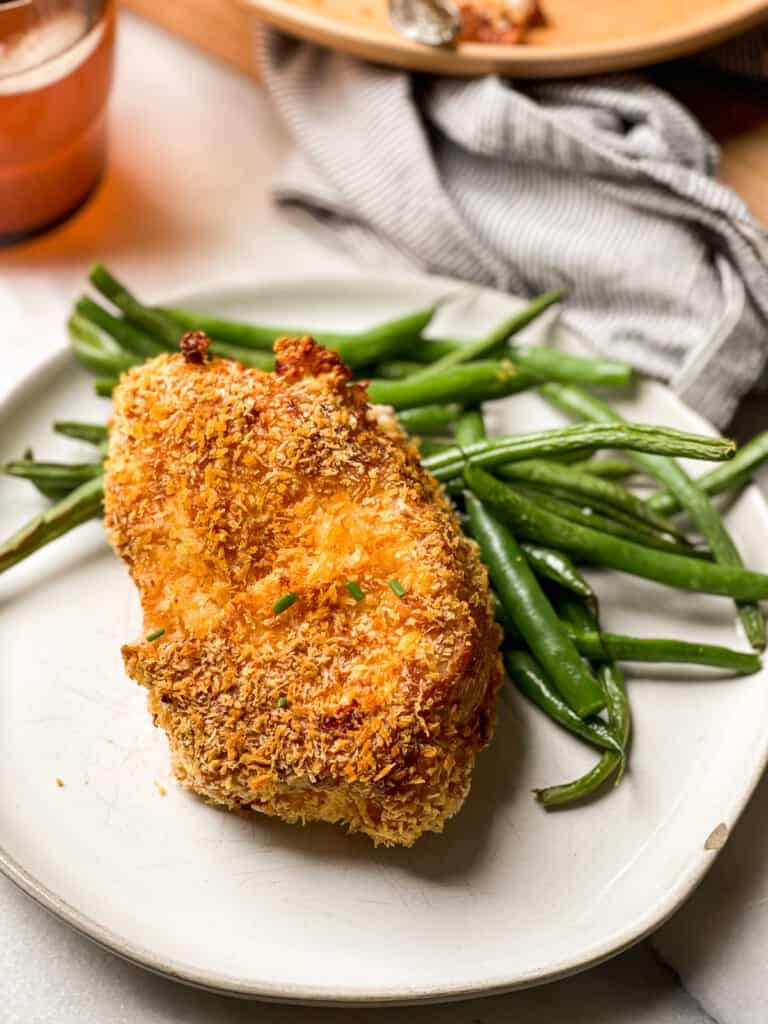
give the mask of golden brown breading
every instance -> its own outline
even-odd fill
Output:
[[[146,629],[165,628],[163,637],[123,648],[128,674],[148,689],[153,720],[167,732],[176,775],[184,784],[218,804],[277,815],[287,820],[344,822],[381,843],[410,845],[425,830],[439,831],[467,796],[475,754],[489,741],[502,673],[488,580],[474,544],[465,538],[439,486],[420,468],[415,450],[388,424],[380,425],[361,385],[352,385],[337,355],[304,338],[279,340],[275,375],[219,359],[195,365],[179,355],[162,355],[128,373],[116,390],[106,482],[106,521],[112,543],[127,563],[140,592]],[[299,599],[278,616],[273,603],[290,591]],[[346,582],[356,581],[366,596],[356,602]],[[395,578],[408,592],[400,599],[387,584]]]
[[[545,19],[538,0],[458,0],[462,16],[462,25],[459,37],[459,41],[474,41],[486,43],[515,45],[524,41],[529,27],[543,23]]]

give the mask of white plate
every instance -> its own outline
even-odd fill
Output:
[[[471,797],[443,834],[426,836],[411,850],[375,850],[368,840],[322,824],[300,828],[261,816],[248,821],[211,808],[178,788],[168,776],[165,740],[146,714],[143,692],[123,675],[119,646],[139,633],[138,600],[124,568],[109,551],[98,523],[92,523],[0,577],[0,861],[6,874],[40,902],[87,935],[137,963],[201,986],[253,997],[331,1003],[435,1000],[496,992],[543,982],[596,963],[641,938],[673,912],[713,862],[705,840],[720,823],[732,827],[764,766],[768,741],[768,680],[765,675],[715,682],[684,668],[642,667],[629,673],[636,729],[631,772],[618,790],[581,809],[547,815],[531,799],[531,787],[571,779],[590,764],[593,756],[512,693],[504,693],[495,741],[479,761]],[[456,312],[468,332],[511,306],[511,299],[434,279],[353,278],[317,281],[304,279],[197,296],[200,307],[226,315],[344,329],[368,324],[415,308],[452,289],[478,296]],[[620,574],[600,573],[596,575],[607,625],[627,632],[740,644],[730,602],[671,591]],[[0,410],[1,458],[16,455],[28,444],[53,457],[77,457],[78,447],[49,433],[55,417],[105,419],[107,404],[91,395],[89,379],[64,354],[42,368]],[[728,518],[749,564],[766,570],[767,506],[754,487],[742,496]],[[637,418],[695,430],[707,427],[661,386],[646,384],[624,410]],[[560,422],[535,397],[524,394],[494,406],[494,426],[509,431]],[[0,482],[0,535],[5,535],[42,505],[22,481]]]

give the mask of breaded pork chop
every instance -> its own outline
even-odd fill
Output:
[[[106,518],[109,535],[139,588],[146,630],[166,630],[160,638],[123,647],[129,676],[147,688],[153,719],[168,735],[175,774],[182,783],[217,804],[277,815],[287,821],[324,820],[365,832],[377,843],[410,845],[424,831],[440,831],[468,793],[475,754],[490,741],[501,671],[488,578],[474,543],[465,538],[439,486],[420,468],[416,454],[388,417],[379,417],[336,356],[307,338],[278,341],[276,373],[270,374],[222,360],[206,361],[188,344],[187,355],[162,355],[126,374],[116,391],[106,479]],[[290,608],[276,614],[275,602],[289,593],[297,596]],[[357,600],[346,584],[355,582],[365,596]]]

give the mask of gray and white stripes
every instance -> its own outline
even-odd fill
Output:
[[[511,83],[492,76],[474,80],[424,79],[367,64],[267,32],[261,42],[264,78],[299,147],[274,190],[280,202],[301,204],[333,229],[334,238],[373,265],[406,265],[528,295],[567,282],[572,289],[567,318],[599,349],[669,382],[693,406],[720,425],[727,421],[739,398],[754,384],[768,357],[768,238],[736,195],[715,181],[716,147],[689,114],[668,95],[639,79],[616,76],[577,82]]]

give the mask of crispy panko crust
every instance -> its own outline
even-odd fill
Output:
[[[167,732],[176,776],[184,785],[219,805],[273,814],[286,820],[342,822],[380,843],[410,845],[425,831],[440,831],[468,793],[475,754],[489,742],[502,670],[487,574],[474,543],[464,537],[448,502],[390,419],[368,406],[363,386],[349,384],[349,373],[336,356],[306,337],[278,340],[276,373],[269,374],[220,359],[196,364],[179,355],[163,355],[128,372],[116,390],[106,481],[106,522],[112,544],[127,563],[141,596],[146,630],[165,628],[162,638],[123,647],[127,673],[148,690],[153,721]],[[278,616],[273,603],[290,591],[299,599]],[[387,584],[395,578],[408,590],[401,600]],[[346,582],[356,581],[366,596],[356,602]]]
[[[538,0],[458,0],[462,16],[462,27],[459,36],[459,41],[474,41],[487,43],[515,45],[524,41],[529,27],[546,22]]]

